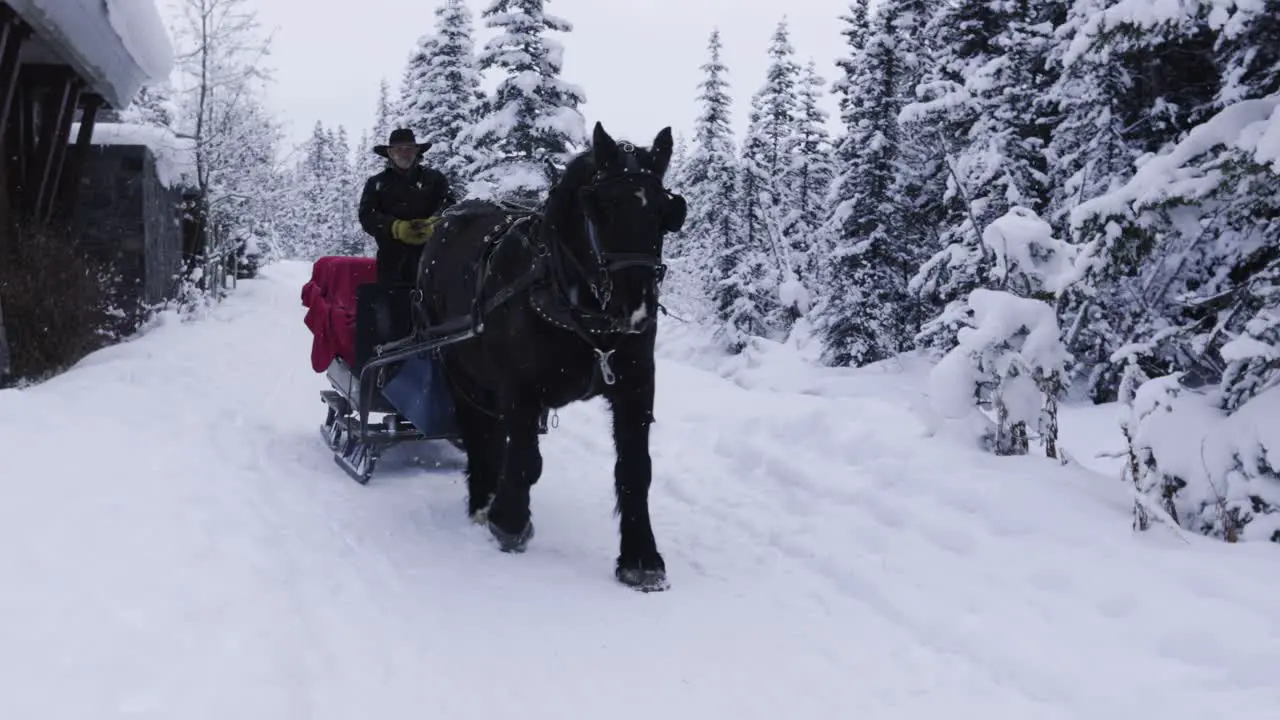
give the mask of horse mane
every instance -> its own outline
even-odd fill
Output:
[[[591,148],[575,155],[567,164],[563,172],[550,186],[545,208],[549,228],[566,228],[573,208],[577,201],[576,194],[580,188],[589,183],[596,170]]]

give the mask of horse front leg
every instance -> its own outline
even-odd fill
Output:
[[[534,534],[530,508],[530,489],[541,474],[542,460],[538,446],[537,426],[541,404],[534,398],[521,398],[508,405],[504,422],[507,439],[503,461],[503,469],[496,494],[489,509],[488,526],[503,552],[523,552]]]
[[[653,405],[654,387],[651,374],[640,386],[620,389],[612,394],[613,431],[617,456],[614,469],[616,502],[615,512],[619,517],[620,549],[615,572],[616,578],[625,585],[647,592],[668,589],[664,561],[658,550],[650,521],[649,500],[652,472],[649,444],[650,427],[653,421]]]
[[[484,410],[473,405],[470,398],[455,396],[455,415],[464,450],[467,456],[466,477],[468,493],[467,502],[467,513],[475,523],[483,524],[487,521],[488,509],[496,491],[502,469],[501,460],[505,444],[502,426],[497,419],[486,414]]]

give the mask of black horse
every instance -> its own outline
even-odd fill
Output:
[[[647,591],[667,588],[665,566],[652,530],[648,502],[651,474],[649,443],[655,387],[655,338],[665,233],[678,231],[685,220],[686,202],[662,186],[673,148],[671,129],[663,128],[648,149],[617,142],[597,122],[591,148],[570,161],[539,210],[485,201],[465,201],[447,212],[422,258],[419,274],[420,322],[438,332],[462,319],[470,324],[475,336],[440,349],[440,358],[453,396],[462,443],[467,455],[468,510],[475,522],[485,522],[504,552],[522,552],[533,535],[529,492],[543,471],[537,432],[545,410],[602,395],[611,405],[616,453],[614,476],[621,537],[615,575],[624,584]]]

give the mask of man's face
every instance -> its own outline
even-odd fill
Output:
[[[411,167],[416,159],[417,153],[417,146],[414,144],[393,144],[388,149],[388,156],[395,165],[402,170]]]

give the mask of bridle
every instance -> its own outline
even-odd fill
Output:
[[[578,189],[578,197],[583,210],[585,229],[592,268],[583,267],[570,253],[565,253],[567,259],[575,265],[602,311],[592,315],[601,315],[607,311],[613,293],[613,273],[628,268],[639,267],[651,269],[654,299],[658,297],[667,269],[660,252],[605,252],[600,242],[600,230],[597,218],[593,218],[593,211],[599,212],[598,198],[602,196],[636,195],[644,204],[655,203],[663,234],[679,230],[683,223],[685,211],[685,200],[665,189],[659,176],[641,166],[636,155],[636,147],[627,141],[617,145],[623,159],[623,169],[619,172],[607,173],[598,169],[590,182]],[[611,318],[609,331],[627,334],[641,334],[657,319],[650,315],[638,326],[633,326],[624,318]]]

